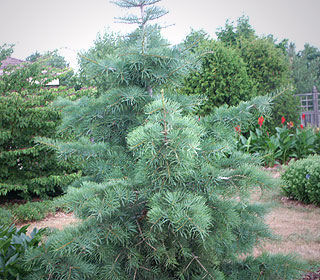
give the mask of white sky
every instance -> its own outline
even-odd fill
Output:
[[[98,32],[102,32],[107,29],[124,33],[128,32],[129,25],[114,23],[114,17],[125,15],[127,11],[119,8],[107,0],[0,0],[1,25],[0,30],[0,46],[4,43],[15,43],[15,49],[13,57],[24,59],[35,51],[43,52],[56,49],[71,62],[71,66],[75,67],[77,51],[88,49],[92,44]],[[203,29],[214,38],[218,27],[223,27],[227,19],[234,21],[244,14],[249,16],[250,23],[259,35],[272,34],[280,40],[286,38],[295,43],[298,50],[303,49],[303,45],[307,43],[320,48],[320,0],[195,0],[164,0],[159,4],[168,10],[169,14],[164,17],[166,23],[175,25],[163,30],[163,36],[174,44],[181,42],[190,31],[190,29]]]

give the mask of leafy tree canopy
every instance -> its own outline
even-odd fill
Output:
[[[36,196],[50,196],[61,194],[64,190],[66,186],[80,176],[77,165],[73,163],[72,165],[65,162],[59,162],[54,151],[42,145],[37,144],[34,138],[38,136],[45,137],[56,137],[56,129],[60,122],[61,118],[61,112],[56,108],[52,108],[51,103],[58,97],[64,96],[70,99],[74,99],[82,95],[87,95],[88,91],[77,92],[73,89],[46,87],[49,82],[62,76],[61,69],[56,69],[48,66],[45,61],[40,59],[33,63],[28,62],[17,66],[6,67],[3,74],[0,79],[0,196],[12,195],[25,197]]]
[[[263,95],[273,92],[282,87],[287,85],[290,81],[289,79],[290,75],[289,62],[286,52],[288,45],[288,40],[284,40],[277,44],[273,35],[269,35],[265,37],[256,35],[256,32],[250,24],[248,16],[243,16],[237,19],[237,24],[226,22],[225,28],[221,28],[216,33],[218,40],[239,50],[241,56],[247,66],[247,72],[249,76],[257,86],[258,94]]]
[[[247,67],[247,73],[253,80],[257,86],[258,94],[263,95],[274,92],[276,90],[286,85],[290,82],[289,61],[280,49],[276,47],[272,41],[268,38],[258,38],[252,41],[242,41],[242,45],[240,50],[241,56],[245,62]]]
[[[69,67],[69,63],[65,60],[65,58],[58,53],[58,50],[53,50],[55,51],[50,51],[43,54],[41,54],[37,51],[32,54],[26,58],[26,61],[30,62],[34,62],[41,58],[43,60],[45,60],[45,64],[52,67],[60,69],[68,68]]]
[[[13,49],[14,45],[10,44],[2,44],[4,45],[0,46],[0,67],[1,65],[1,61],[2,61],[8,57],[13,53]]]
[[[258,37],[255,33],[255,31],[253,28],[249,23],[249,19],[247,16],[243,15],[243,16],[237,19],[237,24],[228,20],[227,20],[224,28],[220,27],[216,33],[218,40],[223,42],[227,45],[232,46],[236,46],[243,40],[247,40],[251,41]]]
[[[318,92],[320,89],[320,51],[319,49],[308,44],[305,44],[304,49],[295,54],[295,49],[291,57],[292,75],[296,89],[296,93],[303,93],[312,92],[313,86],[317,86]]]

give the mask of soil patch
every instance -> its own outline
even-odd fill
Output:
[[[55,214],[51,214],[49,215],[44,219],[40,221],[39,221],[24,223],[17,224],[17,227],[21,227],[25,225],[30,225],[28,228],[28,233],[30,234],[35,227],[39,229],[47,227],[51,228],[55,228],[60,230],[69,225],[77,223],[79,221],[78,219],[74,217],[73,213],[56,212]]]

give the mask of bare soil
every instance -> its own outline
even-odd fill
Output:
[[[39,221],[24,223],[17,224],[18,228],[28,224],[30,225],[28,228],[28,233],[30,234],[35,227],[39,229],[42,228],[50,227],[51,228],[55,228],[60,230],[69,225],[75,224],[79,221],[78,219],[74,217],[73,213],[70,213],[58,212],[53,215],[52,214],[48,215],[44,220]]]

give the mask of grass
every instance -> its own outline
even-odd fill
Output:
[[[21,201],[13,203],[6,203],[0,206],[0,219],[2,224],[8,225],[14,223],[20,223],[38,221],[42,220],[51,214],[55,214],[59,206],[55,200],[45,200],[41,201],[40,200],[36,201]]]
[[[276,239],[264,241],[261,245],[255,248],[254,253],[255,255],[259,255],[263,252],[289,254],[296,254],[306,261],[311,264],[316,264],[320,267],[320,208],[313,205],[305,205],[299,202],[290,200],[281,196],[281,190],[276,190],[267,196],[261,196],[259,192],[252,194],[252,200],[258,202],[266,203],[274,205],[271,211],[266,217],[266,222],[276,236]]]

